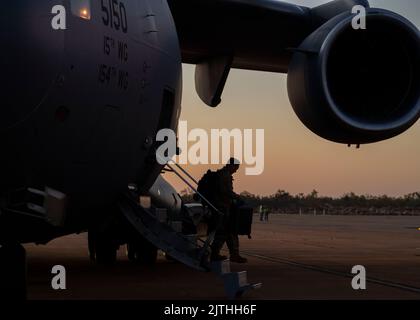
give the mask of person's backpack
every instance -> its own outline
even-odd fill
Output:
[[[210,170],[208,170],[200,180],[198,184],[198,186],[197,191],[202,195],[209,201],[211,201],[215,199],[216,198],[219,186],[219,176],[217,172],[214,172]]]

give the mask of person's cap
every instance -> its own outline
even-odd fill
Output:
[[[230,158],[227,164],[230,165],[238,165],[238,166],[240,165],[240,161],[238,159],[231,157],[233,158]]]

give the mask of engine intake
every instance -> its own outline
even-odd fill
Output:
[[[288,87],[289,97],[296,114],[309,129],[323,138],[340,143],[353,144],[371,143],[391,138],[405,131],[415,123],[420,116],[419,90],[420,86],[420,55],[419,30],[406,19],[390,11],[377,9],[367,9],[367,29],[354,30],[352,26],[353,14],[343,13],[328,21],[306,39],[295,53],[289,66]]]

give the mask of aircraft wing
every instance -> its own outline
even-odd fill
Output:
[[[420,117],[419,89],[420,77],[420,33],[417,27],[404,17],[388,10],[370,7],[368,0],[335,0],[313,8],[305,7],[274,0],[168,0],[177,29],[183,62],[196,64],[195,79],[196,91],[203,102],[212,107],[218,106],[231,68],[288,73],[287,88],[290,102],[299,119],[312,131],[323,138],[340,143],[360,145],[384,140],[394,137],[410,128]]]
[[[187,63],[198,64],[212,57],[233,55],[232,67],[237,68],[282,72],[287,72],[287,64],[290,53],[286,49],[291,46],[298,46],[309,32],[311,23],[311,12],[309,8],[272,0],[170,0],[169,2],[175,21],[181,46],[183,62]]]
[[[220,97],[230,68],[235,68],[286,73],[293,53],[293,49],[297,48],[308,35],[326,21],[339,13],[350,9],[357,4],[369,6],[367,0],[338,0],[313,9],[275,0],[168,0],[176,24],[184,63],[197,64],[196,81],[197,92],[205,103],[213,107],[220,103]]]

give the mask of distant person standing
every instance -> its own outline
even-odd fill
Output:
[[[264,219],[264,208],[262,204],[259,206],[260,221],[262,222]]]
[[[268,222],[268,220],[269,212],[268,207],[264,206],[265,205],[260,205],[259,208],[260,217],[260,221],[263,222],[263,221]]]
[[[269,221],[269,214],[270,212],[268,207],[265,207],[264,210],[264,221],[267,222]]]

